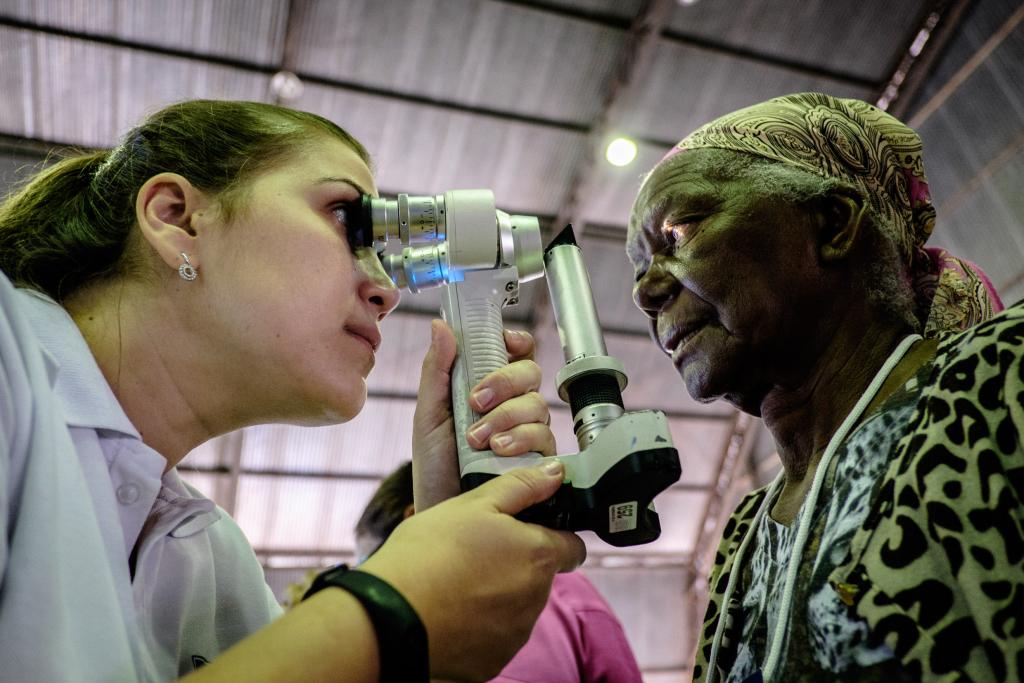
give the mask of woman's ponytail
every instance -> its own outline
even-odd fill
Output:
[[[39,290],[58,300],[88,280],[117,270],[132,223],[131,218],[107,205],[97,212],[97,204],[107,204],[95,195],[94,180],[110,153],[102,151],[62,159],[39,173],[0,205],[0,268],[16,285]]]

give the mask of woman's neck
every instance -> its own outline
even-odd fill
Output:
[[[81,332],[103,374],[124,411],[145,442],[168,460],[168,468],[175,466],[195,446],[228,429],[204,419],[208,406],[196,405],[205,394],[188,385],[205,379],[197,360],[189,361],[186,325],[182,325],[176,308],[166,297],[156,296],[142,284],[126,280],[114,283],[105,283],[84,289],[65,302],[66,308]]]
[[[901,327],[874,321],[849,321],[845,331],[840,329],[827,345],[821,357],[799,383],[790,387],[778,387],[767,395],[762,403],[762,418],[774,438],[785,473],[784,486],[772,511],[772,518],[786,524],[794,518],[812,482],[819,462],[833,436],[898,344],[909,333]],[[923,362],[934,355],[935,342],[919,342],[904,357],[891,372],[858,420],[871,413],[902,386]]]

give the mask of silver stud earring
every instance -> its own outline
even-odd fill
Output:
[[[193,281],[197,279],[198,274],[196,270],[189,261],[187,254],[182,251],[181,255],[184,261],[184,263],[180,265],[178,271],[181,278],[187,281]]]

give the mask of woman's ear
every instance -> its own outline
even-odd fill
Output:
[[[194,267],[198,268],[200,259],[197,247],[199,235],[196,231],[194,217],[209,205],[207,197],[184,177],[175,173],[161,173],[147,180],[139,190],[136,201],[136,217],[143,237],[154,249],[168,266],[176,270],[183,262],[181,254],[185,253]]]
[[[819,251],[823,263],[834,263],[844,260],[850,256],[851,252],[861,236],[867,219],[867,210],[866,203],[859,195],[838,190],[831,190],[821,201],[818,208],[820,216]]]

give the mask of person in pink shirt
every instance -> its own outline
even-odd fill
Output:
[[[642,679],[637,662],[620,623],[608,604],[589,580],[580,572],[556,574],[548,601],[536,624],[528,641],[492,683],[640,683]],[[355,528],[358,561],[362,562],[374,552],[400,523],[414,513],[411,463],[407,462],[385,478],[365,509]]]

